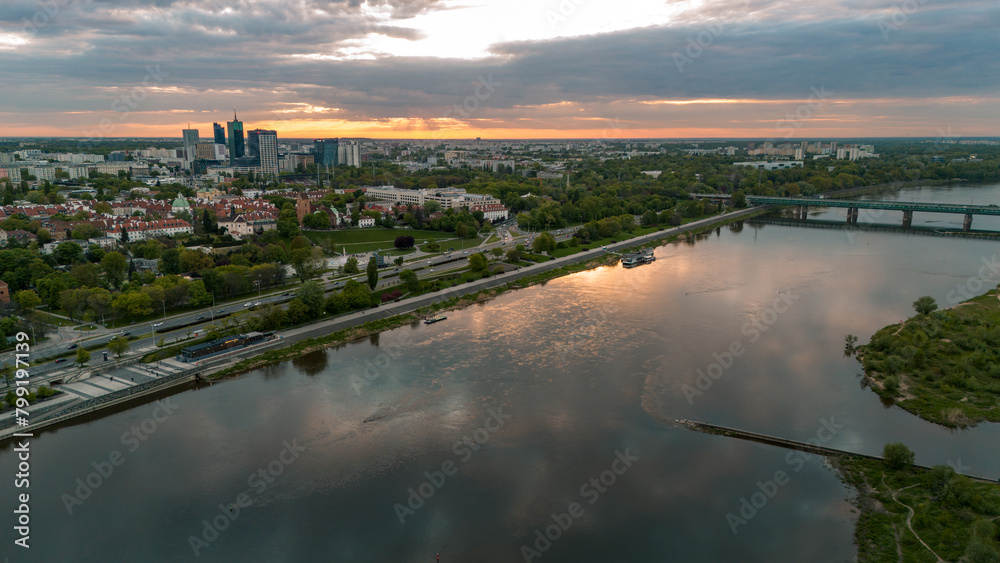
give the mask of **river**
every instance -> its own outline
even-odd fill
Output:
[[[997,250],[996,242],[895,233],[739,224],[656,249],[656,262],[633,269],[605,267],[568,276],[456,311],[436,325],[415,324],[153,402],[40,434],[31,441],[31,551],[2,549],[14,561],[434,561],[437,553],[443,561],[851,561],[854,557],[852,492],[823,458],[686,430],[673,421],[688,418],[878,455],[886,442],[901,441],[913,448],[918,464],[952,464],[976,475],[1000,475],[1000,426],[991,423],[958,432],[926,423],[862,389],[858,361],[843,354],[845,334],[854,333],[863,344],[879,328],[911,316],[913,300],[928,294],[945,306],[957,287],[967,287]],[[904,189],[899,199],[988,203],[1000,201],[1000,185]],[[0,453],[0,474],[16,473],[11,443]],[[977,216],[976,228],[999,225]],[[833,218],[843,214],[819,211],[814,216]]]

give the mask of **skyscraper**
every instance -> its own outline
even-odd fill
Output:
[[[196,129],[192,129],[183,129],[182,133],[184,149],[184,157],[186,165],[191,168],[192,164],[196,157],[196,147],[199,141],[199,131]]]
[[[244,145],[243,122],[239,121],[234,107],[234,120],[227,123],[227,134],[229,142],[229,150],[230,164],[232,165],[236,159],[243,157],[245,153]]]
[[[260,162],[260,173],[267,177],[277,177],[279,173],[278,153],[277,132],[272,130],[254,130],[255,136],[258,142],[258,151]]]
[[[338,159],[339,147],[339,139],[316,139],[314,142],[314,153],[316,166],[322,169],[328,169],[334,167],[340,163]]]
[[[214,143],[219,144],[226,145],[226,139],[225,128],[221,124],[217,123],[213,123],[214,133]]]
[[[246,156],[250,157],[259,158],[260,154],[259,149],[259,139],[258,137],[261,130],[257,129],[246,132]]]

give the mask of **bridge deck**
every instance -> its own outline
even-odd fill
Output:
[[[1000,216],[1000,206],[961,205],[937,203],[867,201],[811,198],[779,197],[757,196],[747,196],[748,203],[756,205],[773,205],[796,206],[848,208],[863,209],[877,209],[907,211],[916,211],[959,214],[988,215]]]

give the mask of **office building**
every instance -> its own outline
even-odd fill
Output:
[[[259,139],[258,137],[261,130],[257,129],[246,132],[245,156],[259,158],[260,154],[259,149]]]
[[[251,132],[257,143],[257,151],[260,162],[260,173],[267,177],[277,177],[279,173],[278,160],[278,148],[277,135],[276,131],[270,130],[256,130]]]
[[[199,131],[196,129],[192,129],[183,129],[182,133],[184,153],[184,159],[186,164],[189,168],[196,157],[196,147],[199,142]]]
[[[239,121],[234,107],[234,120],[227,123],[227,133],[229,145],[229,156],[231,164],[245,155],[244,139],[243,126],[243,122]]]
[[[314,142],[314,150],[315,162],[318,167],[322,169],[330,169],[341,163],[339,160],[339,139],[316,139]]]
[[[221,124],[217,123],[213,123],[214,135],[214,142],[217,144],[226,145],[226,139],[225,128]]]

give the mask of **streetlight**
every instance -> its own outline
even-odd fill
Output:
[[[155,346],[155,327],[151,321],[147,321],[147,324],[149,324],[151,328],[153,342]]]

